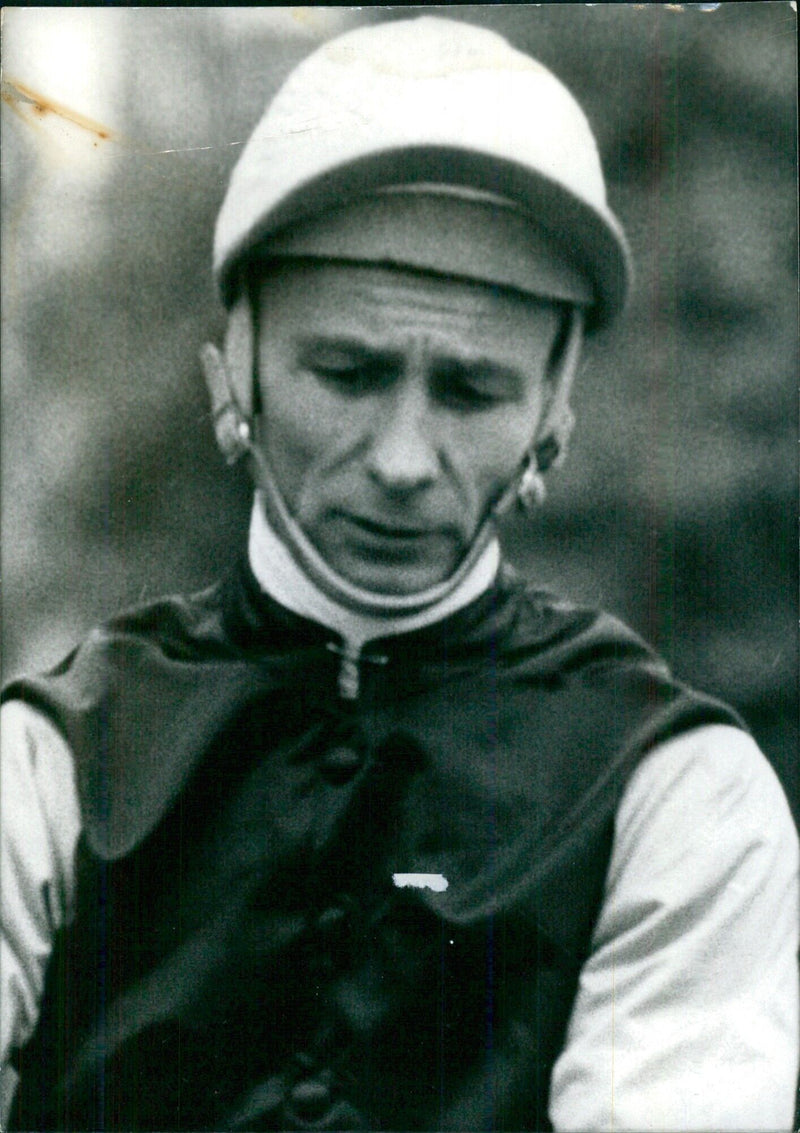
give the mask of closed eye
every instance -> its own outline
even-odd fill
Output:
[[[479,410],[493,407],[501,402],[495,395],[465,383],[448,383],[446,387],[442,388],[437,395],[440,403],[464,410]]]
[[[301,344],[297,354],[297,362],[300,368],[310,372],[321,381],[333,384],[343,392],[354,396],[382,388],[395,378],[399,371],[399,363],[348,341],[317,339]]]
[[[356,396],[379,391],[389,385],[394,375],[388,372],[384,366],[373,364],[354,366],[317,366],[308,368],[322,383],[335,385],[339,391],[347,395]]]
[[[436,366],[433,375],[433,385],[436,398],[442,404],[468,411],[480,411],[520,399],[522,392],[522,383],[514,370],[501,367],[446,362]]]

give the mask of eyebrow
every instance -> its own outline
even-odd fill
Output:
[[[310,354],[316,351],[340,351],[344,354],[352,356],[354,360],[366,362],[390,362],[402,365],[403,354],[401,350],[386,350],[375,347],[359,339],[335,335],[319,334],[301,338],[297,341],[297,352],[301,355]]]
[[[430,361],[433,373],[449,370],[457,371],[459,375],[474,381],[488,380],[517,385],[520,389],[524,388],[526,380],[524,373],[516,367],[502,363],[483,355],[440,353],[433,351]],[[296,345],[301,356],[324,350],[339,351],[350,356],[356,364],[379,364],[402,367],[405,359],[404,351],[374,346],[360,339],[344,336],[319,334],[301,338]]]

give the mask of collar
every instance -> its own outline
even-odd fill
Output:
[[[455,585],[433,604],[420,603],[420,608],[401,614],[392,611],[364,613],[345,607],[321,590],[303,570],[268,520],[262,492],[256,491],[252,509],[248,545],[248,557],[251,570],[261,590],[290,611],[334,631],[344,641],[344,652],[357,658],[366,643],[372,640],[410,632],[437,623],[470,604],[494,584],[500,564],[500,550],[497,538],[493,537],[466,574],[458,578]]]

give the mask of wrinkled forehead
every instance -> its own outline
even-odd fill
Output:
[[[514,362],[537,357],[549,350],[561,322],[564,304],[535,298],[507,288],[396,266],[289,258],[271,262],[256,283],[261,347],[315,343],[387,355],[411,350],[468,361],[480,359]]]

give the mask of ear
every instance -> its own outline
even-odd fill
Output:
[[[230,311],[223,354],[212,344],[205,344],[201,351],[200,358],[211,402],[213,422],[218,445],[228,463],[232,464],[249,450],[253,407],[254,353],[254,333],[251,306],[247,293],[243,292]]]
[[[570,395],[578,364],[583,341],[584,313],[580,307],[573,306],[567,315],[567,325],[562,340],[556,344],[548,373],[548,382],[551,392],[550,398],[532,446],[536,467],[540,472],[563,462],[574,423],[574,418],[569,402]]]

